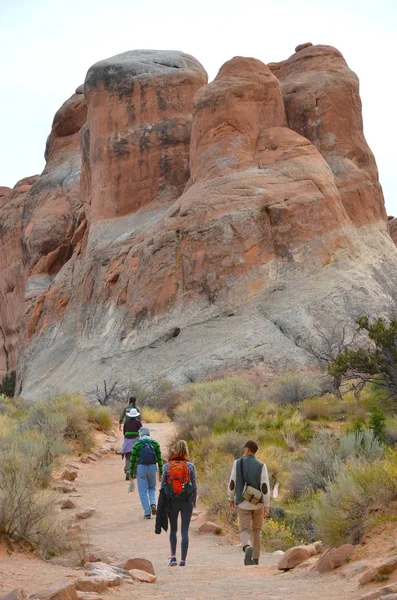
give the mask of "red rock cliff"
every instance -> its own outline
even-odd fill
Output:
[[[387,277],[397,267],[397,252],[388,234],[382,196],[374,160],[363,136],[358,81],[336,49],[323,46],[306,46],[285,62],[268,67],[256,59],[237,57],[224,64],[214,81],[207,85],[205,71],[194,58],[179,52],[133,51],[102,61],[89,69],[85,83],[85,100],[74,96],[58,111],[48,145],[47,169],[25,199],[23,213],[23,239],[29,273],[26,310],[18,369],[20,386],[27,397],[50,393],[54,389],[86,391],[103,379],[147,382],[163,375],[180,384],[216,370],[264,362],[270,370],[290,369],[308,360],[293,340],[316,323],[341,318],[347,310],[380,309],[388,298],[376,275],[379,270]],[[80,141],[82,166],[79,191]]]

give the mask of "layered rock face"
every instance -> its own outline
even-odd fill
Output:
[[[281,82],[289,127],[312,142],[322,154],[332,170],[344,207],[353,224],[358,226],[377,223],[383,228],[386,217],[381,187],[378,180],[378,172],[374,157],[364,137],[359,82],[356,74],[349,69],[341,53],[331,46],[313,45],[309,43],[297,47],[296,52],[286,61],[270,65]]]
[[[23,327],[18,373],[23,395],[32,397],[66,389],[86,392],[102,379],[147,382],[164,375],[179,384],[221,370],[264,362],[269,370],[291,369],[309,360],[293,340],[309,331],[313,323],[335,322],[349,311],[380,310],[387,299],[377,273],[396,273],[397,252],[388,234],[382,195],[373,158],[363,136],[357,80],[335,48],[306,46],[282,64],[267,66],[255,59],[237,57],[224,64],[213,83],[206,84],[206,72],[194,58],[179,52],[135,51],[95,64],[88,72],[84,87],[87,110],[86,125],[84,103],[73,97],[62,109],[49,141],[49,160],[43,175],[26,198],[23,216],[23,233],[29,276],[27,288],[28,308]],[[68,163],[76,185],[44,183],[61,179]],[[81,138],[82,165],[80,195],[77,190],[79,156],[76,139]],[[55,211],[49,210],[47,188],[55,197]]]
[[[25,280],[20,239],[21,231],[21,215],[26,197],[33,184],[38,180],[39,176],[32,176],[19,181],[12,189],[4,187],[0,188],[0,379],[8,372],[16,368],[18,339],[23,315],[24,305]]]

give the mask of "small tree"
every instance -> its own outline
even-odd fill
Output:
[[[346,348],[353,348],[357,335],[352,322],[342,322],[329,327],[321,327],[317,325],[313,326],[311,334],[306,338],[299,337],[295,339],[296,344],[300,347],[322,367],[328,368],[329,366],[334,364],[338,356]],[[340,388],[342,381],[342,375],[338,372],[332,372],[328,369],[329,374],[332,376],[332,391],[336,396],[340,397]]]
[[[14,397],[15,393],[16,383],[16,374],[14,370],[4,376],[0,385],[0,393],[1,393],[9,397]]]
[[[95,396],[95,397],[101,406],[108,406],[117,394],[117,387],[118,381],[115,381],[109,388],[107,383],[105,379],[103,382],[103,391],[100,391],[98,384],[94,391],[86,392],[87,396]]]
[[[333,377],[346,377],[355,381],[357,386],[369,381],[377,385],[386,387],[391,397],[397,397],[397,320],[392,320],[388,322],[380,316],[373,322],[366,316],[361,316],[356,320],[358,332],[365,332],[366,342],[360,348],[351,348],[346,346],[338,355],[333,363],[329,365],[328,370]]]

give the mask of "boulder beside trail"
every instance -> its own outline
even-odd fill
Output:
[[[49,587],[34,594],[29,596],[29,600],[78,600],[75,585],[72,583],[56,583]]]
[[[130,571],[136,569],[143,571],[152,575],[155,575],[154,567],[151,561],[147,559],[141,558],[133,558],[126,561],[123,566],[123,570]]]
[[[131,577],[134,581],[138,581],[142,583],[156,583],[157,579],[158,578],[154,575],[138,569],[133,569],[130,571]]]
[[[333,570],[336,568],[341,566],[346,563],[353,553],[355,549],[353,545],[349,544],[345,544],[337,548],[331,548],[324,553],[318,561],[315,566],[316,570],[321,573],[325,573]]]
[[[365,585],[374,581],[381,575],[389,575],[396,569],[397,565],[397,556],[393,556],[375,565],[366,571],[360,576],[359,581],[360,585]]]
[[[282,557],[277,566],[279,570],[288,571],[296,567],[308,559],[316,554],[316,548],[312,545],[307,546],[301,545],[289,549]]]
[[[199,527],[198,531],[201,533],[213,533],[218,534],[222,532],[222,527],[219,525],[215,523],[210,521],[206,521]]]
[[[77,473],[74,469],[66,468],[62,474],[62,479],[65,480],[70,481],[74,481],[77,477],[78,474]]]

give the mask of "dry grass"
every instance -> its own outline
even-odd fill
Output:
[[[145,407],[142,411],[142,420],[148,423],[167,423],[171,422],[171,420],[165,411],[160,410],[148,407]]]

